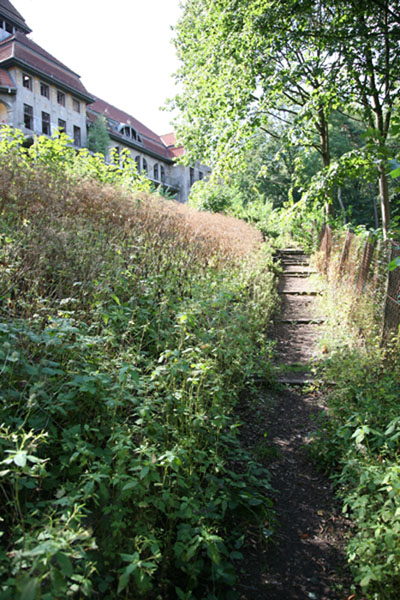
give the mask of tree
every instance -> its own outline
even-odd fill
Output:
[[[88,136],[88,147],[92,152],[97,153],[102,153],[106,158],[110,142],[110,138],[108,134],[105,116],[99,116],[91,127]]]
[[[388,131],[399,78],[398,70],[399,48],[399,11],[395,3],[388,0],[367,0],[362,3],[352,0],[345,4],[338,0],[206,0],[186,0],[183,16],[177,27],[176,48],[183,65],[176,75],[184,90],[175,99],[176,106],[181,109],[183,116],[177,127],[177,135],[185,145],[187,161],[192,161],[199,155],[215,168],[223,169],[233,165],[258,127],[275,136],[277,122],[286,124],[284,144],[315,148],[321,158],[322,167],[328,168],[331,161],[329,130],[329,116],[336,109],[354,116],[357,111],[370,135],[371,149],[370,156],[377,166],[380,190],[382,223],[385,236],[389,227],[390,215],[386,172]],[[324,187],[327,213],[331,214],[333,188]]]
[[[193,159],[196,151],[215,167],[226,164],[226,159],[239,154],[256,129],[261,128],[273,137],[281,138],[279,124],[284,124],[285,144],[315,148],[319,154],[324,168],[330,164],[328,116],[338,103],[336,91],[337,60],[324,46],[325,41],[312,45],[299,34],[308,26],[320,29],[329,15],[324,9],[321,2],[272,2],[268,0],[251,0],[244,2],[237,0],[188,0],[181,20],[177,28],[176,46],[183,65],[177,76],[183,85],[183,91],[176,99],[176,104],[183,112],[184,118],[176,128],[188,151],[188,160]],[[328,190],[326,207],[328,215],[333,211]]]
[[[400,44],[400,13],[397,3],[389,0],[366,0],[361,3],[355,0],[345,3],[333,0],[327,3],[332,14],[331,29],[328,33],[330,46],[339,53],[341,64],[341,77],[337,82],[361,109],[365,121],[368,126],[368,133],[378,169],[382,227],[385,238],[390,226],[390,209],[387,173],[388,148],[387,144],[394,104],[398,100]]]

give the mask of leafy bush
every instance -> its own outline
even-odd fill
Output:
[[[217,183],[212,180],[203,180],[194,182],[190,192],[189,201],[190,205],[199,210],[212,212],[213,213],[222,213],[229,210],[232,203],[232,192],[227,186]]]
[[[91,156],[74,157],[65,147],[59,152],[59,140],[45,140],[38,155],[9,136],[1,145],[0,224],[0,293],[2,321],[0,325],[1,468],[2,546],[0,553],[0,589],[2,598],[134,597],[149,598],[234,598],[235,562],[240,560],[243,535],[241,520],[263,519],[270,510],[268,473],[252,460],[238,443],[238,424],[232,413],[239,391],[256,377],[270,378],[269,345],[264,335],[274,303],[271,250],[260,245],[260,233],[232,218],[199,213],[186,207],[141,193],[133,198],[125,188],[142,185],[119,171],[103,169]],[[84,180],[79,177],[84,164],[89,164]]]
[[[332,475],[343,503],[343,510],[354,521],[354,532],[347,546],[348,558],[357,582],[367,597],[376,600],[393,600],[398,597],[400,578],[400,427],[399,409],[400,389],[400,343],[396,337],[384,347],[380,344],[378,323],[373,319],[376,312],[373,295],[366,289],[362,297],[356,297],[347,283],[333,283],[331,278],[322,308],[328,319],[322,344],[329,354],[322,364],[320,373],[322,385],[330,390],[328,397],[329,416],[315,441],[314,452],[318,459]],[[330,276],[335,271],[335,264],[331,264]]]

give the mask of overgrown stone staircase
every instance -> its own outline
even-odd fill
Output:
[[[303,385],[310,381],[311,375],[310,369],[317,335],[317,327],[323,320],[315,317],[315,301],[318,291],[310,279],[310,275],[315,272],[310,266],[308,257],[302,250],[290,248],[279,251],[277,258],[283,269],[278,286],[278,290],[281,300],[281,311],[275,325],[274,334],[276,339],[278,382],[293,385]]]

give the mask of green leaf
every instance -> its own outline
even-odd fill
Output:
[[[132,480],[126,484],[125,485],[122,489],[122,491],[125,491],[137,487],[138,483],[136,480]]]
[[[393,178],[396,178],[400,176],[400,167],[397,168],[390,172],[390,176]]]
[[[16,465],[21,467],[25,467],[27,460],[27,453],[28,452],[20,450],[13,458],[13,460]]]
[[[70,559],[65,553],[59,552],[56,555],[56,559],[60,567],[62,573],[67,576],[69,577],[73,575],[74,571],[72,563]]]
[[[36,600],[38,596],[39,588],[39,579],[35,578],[34,579],[30,579],[24,586],[20,596],[20,600]]]
[[[400,267],[400,256],[399,256],[395,258],[389,263],[389,268],[388,266],[389,271],[392,271],[397,268]]]
[[[119,299],[115,294],[111,294],[111,298],[118,304],[116,305],[119,305],[120,307],[121,303]]]
[[[369,584],[372,578],[372,573],[368,573],[367,575],[363,577],[364,578],[360,581],[360,585],[362,588],[366,588]]]
[[[127,566],[120,578],[119,581],[117,593],[119,594],[120,593],[125,589],[129,582],[130,576],[137,567],[137,563],[131,563],[131,564]]]
[[[140,479],[144,479],[149,472],[149,466],[145,465],[141,470],[140,475]]]

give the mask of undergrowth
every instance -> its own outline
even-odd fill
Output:
[[[2,599],[103,598],[234,598],[236,564],[242,558],[243,522],[263,520],[270,510],[268,473],[248,455],[238,442],[239,423],[231,414],[240,391],[256,378],[270,379],[269,345],[264,336],[274,303],[271,249],[260,244],[260,235],[247,225],[226,217],[205,215],[145,193],[146,183],[136,178],[132,164],[127,172],[103,165],[97,157],[72,155],[65,139],[39,140],[33,150],[24,150],[22,137],[9,133],[0,146],[0,283],[1,503],[0,594]]]
[[[398,336],[382,345],[380,341],[380,324],[377,316],[381,311],[381,296],[371,287],[366,287],[361,295],[355,291],[347,277],[336,278],[339,256],[334,253],[332,260],[321,309],[328,318],[321,344],[326,356],[320,367],[321,381],[324,391],[329,390],[327,397],[329,416],[314,444],[314,454],[334,479],[343,502],[343,510],[353,521],[354,529],[348,543],[347,553],[355,578],[367,598],[377,600],[395,600],[399,597],[400,581],[400,347]]]

